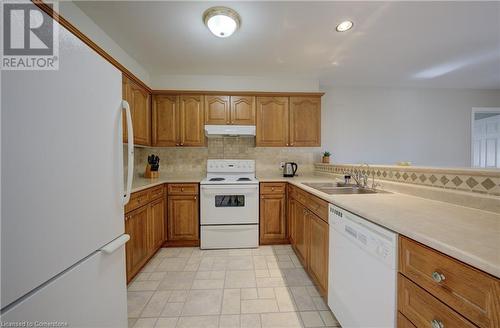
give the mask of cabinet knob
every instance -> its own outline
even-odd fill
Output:
[[[445,279],[445,278],[444,274],[443,274],[439,272],[435,271],[433,272],[432,273],[432,278],[436,283],[440,283],[444,281]]]
[[[288,142],[287,144],[286,142],[286,146],[289,146]]]
[[[194,196],[194,200],[197,200],[197,196]]]
[[[276,189],[273,187],[270,189],[273,191]]]
[[[180,146],[183,146],[183,142],[182,143],[181,141]]]
[[[434,328],[444,328],[444,325],[442,321],[434,319],[434,320],[431,321],[431,327]]]

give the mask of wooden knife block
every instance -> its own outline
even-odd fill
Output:
[[[148,164],[146,166],[145,172],[144,174],[145,178],[158,178],[159,176],[159,171],[151,171],[151,166],[152,165]]]

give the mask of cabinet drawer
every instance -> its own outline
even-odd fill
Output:
[[[144,191],[139,191],[131,194],[130,200],[128,204],[125,205],[125,213],[127,213],[142,206],[147,204],[149,201],[149,190],[142,190]]]
[[[324,221],[328,223],[328,203],[325,201],[315,196],[309,194],[306,200],[306,206],[307,208],[318,216]]]
[[[198,185],[196,184],[168,184],[168,194],[177,195],[191,195],[198,194]]]
[[[154,187],[150,189],[149,188],[150,194],[150,198],[151,200],[155,200],[163,197],[164,195],[164,186],[162,183],[162,185]]]
[[[476,327],[443,303],[399,273],[398,278],[398,310],[413,323],[418,327],[442,327],[446,328],[451,327],[455,328],[472,327]]]
[[[399,268],[400,272],[446,304],[480,327],[500,327],[500,280],[458,261],[407,238],[400,237],[400,251]]]
[[[260,186],[260,193],[263,194],[285,194],[286,190],[286,183],[261,183]]]
[[[294,186],[291,186],[290,190],[290,194],[289,196],[295,199],[302,204],[305,205],[307,204],[307,200],[308,196],[307,192],[306,192],[299,188]]]
[[[406,317],[399,312],[398,311],[397,322],[397,327],[400,328],[416,328]]]

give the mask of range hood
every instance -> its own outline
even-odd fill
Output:
[[[256,136],[256,125],[205,125],[205,132],[206,136]]]

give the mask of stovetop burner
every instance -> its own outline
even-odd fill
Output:
[[[226,178],[219,177],[217,178],[210,178],[209,181],[224,181],[225,179]]]
[[[240,177],[242,178],[238,178],[237,181],[249,181],[252,179],[245,177]]]

